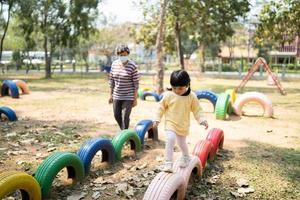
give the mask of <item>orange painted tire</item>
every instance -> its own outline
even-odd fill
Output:
[[[263,115],[267,117],[272,117],[273,115],[273,109],[271,100],[265,95],[263,93],[257,92],[247,92],[239,96],[238,97],[235,102],[233,106],[234,110],[235,113],[240,116],[243,114],[242,109],[244,105],[251,102],[255,102],[259,104],[263,107],[264,111],[264,113]]]
[[[201,176],[202,174],[202,165],[200,160],[197,156],[193,155],[191,155],[191,159],[187,167],[183,168],[179,166],[179,159],[175,162],[173,167],[173,171],[181,175],[185,180],[185,188],[187,188],[188,184],[192,174],[193,173],[198,176]]]
[[[223,148],[224,138],[224,134],[223,130],[216,128],[214,128],[210,130],[206,138],[206,140],[207,140],[211,141],[212,145],[211,156],[215,157],[215,156],[217,152],[218,148]]]
[[[26,83],[27,82],[25,82],[22,80],[13,80],[13,82],[15,82],[19,89],[20,88],[22,90],[22,94],[29,94],[29,92],[30,94],[29,89]]]
[[[143,200],[168,200],[175,194],[177,200],[183,200],[185,195],[185,181],[183,177],[180,174],[176,173],[172,173],[160,172],[151,182],[147,189],[143,198]]]
[[[207,159],[210,158],[210,161],[213,161],[214,157],[214,156],[211,155],[212,145],[212,143],[208,140],[200,140],[195,146],[193,150],[192,155],[194,155],[198,157],[200,159],[202,166],[203,170],[205,168]]]

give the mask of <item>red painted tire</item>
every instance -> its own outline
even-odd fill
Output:
[[[192,154],[196,156],[200,159],[202,166],[203,170],[205,168],[206,162],[209,157],[211,162],[214,159],[211,154],[212,147],[212,143],[208,140],[200,140],[195,146],[193,150]]]
[[[218,148],[223,148],[224,137],[224,133],[223,130],[216,128],[214,128],[210,130],[206,138],[206,140],[207,140],[211,141],[212,145],[211,155],[210,153],[210,155],[214,158],[217,152]]]
[[[160,172],[151,182],[147,189],[143,198],[143,200],[168,200],[175,194],[177,200],[183,200],[185,195],[185,181],[183,177],[180,174],[176,173],[172,173]]]
[[[202,167],[200,159],[197,156],[193,155],[192,154],[191,159],[187,167],[183,168],[179,166],[179,159],[175,162],[173,167],[173,171],[181,175],[185,180],[185,188],[187,188],[188,184],[192,174],[193,173],[198,176],[201,176],[202,174]]]

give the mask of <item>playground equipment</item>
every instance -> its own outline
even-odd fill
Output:
[[[185,195],[189,180],[193,172],[197,175],[201,176],[208,156],[212,162],[214,158],[218,147],[221,148],[223,147],[224,137],[224,132],[220,129],[213,129],[210,130],[206,139],[198,142],[195,146],[189,164],[186,168],[180,168],[178,165],[178,160],[174,163],[173,169],[174,173],[161,172],[152,180],[145,193],[143,200],[169,200],[172,196],[172,199],[183,200]]]
[[[230,95],[227,93],[222,93],[218,95],[218,98],[216,103],[215,110],[216,118],[219,119],[225,120],[227,115],[228,109],[230,102]]]
[[[286,91],[283,88],[279,81],[273,73],[269,66],[268,65],[264,58],[260,57],[259,57],[251,67],[248,72],[246,76],[244,76],[241,83],[237,86],[235,90],[238,91],[238,90],[242,90],[248,81],[253,75],[261,65],[262,65],[272,79],[282,95],[286,95]]]
[[[233,112],[233,107],[232,107],[236,99],[237,95],[235,90],[233,89],[228,89],[224,92],[228,94],[229,94],[230,98],[230,101],[228,107],[227,113],[230,114]]]
[[[242,109],[244,105],[248,103],[253,102],[260,104],[263,108],[264,109],[264,113],[263,115],[267,117],[272,117],[273,115],[273,109],[271,100],[267,98],[267,96],[262,93],[258,92],[248,92],[239,96],[235,102],[233,106],[235,114],[239,115],[240,116],[243,114]]]
[[[141,143],[144,143],[144,137],[146,133],[153,136],[153,139],[157,139],[157,129],[153,129],[151,120],[141,120],[136,127],[139,133],[139,134],[133,130],[123,130],[111,140],[104,138],[96,138],[90,139],[83,144],[77,153],[78,154],[63,152],[56,152],[48,156],[38,167],[32,178],[32,176],[22,172],[21,173],[25,174],[27,178],[16,179],[20,177],[19,175],[8,176],[6,172],[0,174],[0,198],[5,196],[15,191],[20,190],[24,199],[40,200],[42,197],[46,198],[50,196],[50,188],[55,177],[61,169],[67,167],[68,178],[70,178],[74,181],[81,181],[89,172],[92,160],[98,151],[102,151],[102,162],[106,161],[112,164],[113,163],[121,158],[121,152],[124,144],[128,141],[130,142],[132,148],[136,151],[141,151]],[[28,177],[36,181],[36,186],[32,184],[28,184]],[[18,172],[8,172],[13,174]],[[16,186],[12,184],[17,184]]]
[[[132,150],[136,150],[134,151],[137,152],[141,151],[141,142],[139,137],[135,131],[133,130],[127,129],[120,132],[120,133],[113,138],[112,143],[114,147],[115,151],[115,156],[117,161],[121,160],[121,152],[124,144],[128,141]]]
[[[214,92],[207,90],[197,90],[195,91],[194,91],[198,99],[205,99],[209,100],[213,105],[215,110],[215,107],[218,97]]]
[[[22,198],[22,199],[33,200],[41,200],[41,189],[39,184],[34,177],[24,172],[8,171],[9,172],[4,172],[0,174],[0,199],[4,198],[6,195],[10,193],[15,191],[20,190]]]
[[[10,108],[8,107],[3,106],[1,107],[0,108],[0,119],[1,121],[3,117],[1,116],[5,115],[8,120],[11,121],[17,121],[17,117],[15,112]]]
[[[47,157],[38,167],[38,168],[34,174],[35,179],[37,180],[41,188],[42,196],[44,198],[48,198],[50,195],[50,191],[52,183],[59,171],[66,167],[67,168],[68,178],[74,179],[73,180],[73,182],[78,181],[82,181],[84,177],[84,168],[83,164],[78,155],[74,154],[75,153],[61,152],[55,152]]]
[[[16,83],[16,84],[21,90],[23,95],[24,94],[29,94],[29,92],[30,94],[29,89],[25,81],[21,80],[11,80]]]
[[[142,120],[136,125],[135,130],[137,133],[140,139],[142,145],[143,147],[144,143],[145,134],[148,133],[148,138],[152,138],[155,141],[159,140],[158,139],[158,132],[157,128],[153,128],[153,121],[151,120]]]
[[[162,98],[162,95],[158,95],[156,92],[152,91],[146,91],[142,93],[140,97],[142,100],[146,100],[146,97],[150,96],[154,97],[155,101],[159,102]]]
[[[19,98],[19,93],[18,88],[15,82],[14,82],[10,80],[4,80],[2,84],[1,91],[1,96],[7,96],[11,95],[12,98]],[[9,92],[10,90],[10,94]]]
[[[98,151],[102,151],[102,162],[105,161],[111,163],[120,159],[122,147],[125,142],[129,141],[136,151],[142,150],[140,146],[147,131],[149,135],[155,135],[158,130],[153,130],[152,123],[148,120],[141,120],[135,128],[140,132],[139,136],[136,131],[127,129],[122,131],[111,140],[103,138],[94,138],[87,141],[82,145],[77,154],[66,152],[56,152],[49,155],[38,167],[33,176],[23,172],[16,172],[12,171],[0,173],[0,199],[13,192],[19,190],[22,195],[22,199],[27,199],[38,200],[49,197],[52,183],[54,179],[63,168],[67,168],[68,177],[75,181],[82,181],[89,171],[93,158]],[[202,176],[203,164],[207,161],[200,158],[201,152],[197,152],[197,154],[191,156],[191,160],[186,168],[179,168],[178,161],[175,162],[174,167],[174,173],[168,173],[162,172],[158,174],[150,184],[146,193],[143,199],[169,199],[173,196],[175,196],[179,199],[183,199],[190,178],[193,173],[198,176]],[[206,152],[208,156],[215,142],[218,147],[222,147],[224,137],[219,139],[220,136],[214,128],[214,131],[210,131],[205,141],[210,145],[208,149],[201,149]]]
[[[115,163],[115,150],[111,142],[111,140],[103,138],[94,138],[87,141],[82,145],[77,153],[83,163],[86,176],[89,173],[91,164],[92,161],[97,152],[100,151],[102,152],[102,161],[100,162],[105,162],[105,161],[111,164]]]

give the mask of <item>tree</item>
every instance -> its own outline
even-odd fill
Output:
[[[93,23],[98,14],[97,7],[100,1],[101,0],[87,0],[83,1],[79,0],[64,1],[58,0],[30,0],[26,1],[22,1],[18,11],[19,17],[22,18],[26,17],[24,20],[33,22],[33,31],[37,33],[41,33],[43,41],[43,47],[45,54],[45,64],[46,68],[45,73],[45,78],[51,78],[51,62],[53,53],[57,47],[68,47],[71,49],[77,46],[80,36],[84,37],[88,39],[90,34],[94,29]],[[23,15],[24,12],[28,12],[27,8],[33,12],[29,15]],[[23,31],[30,35],[32,29],[26,30]]]
[[[11,12],[13,5],[14,1],[12,0],[1,0],[0,3],[1,8],[0,9],[0,28],[4,30],[3,31],[1,38],[0,45],[0,65],[2,69],[2,73],[4,73],[4,67],[2,65],[1,60],[2,62],[2,57],[3,45],[4,41],[8,28],[10,20]],[[8,7],[6,13],[7,11],[7,16],[6,21],[3,17],[4,13],[4,9],[3,11],[5,4]]]
[[[284,0],[286,1],[270,2],[269,4],[265,5],[259,16],[259,22],[256,33],[255,38],[256,44],[264,46],[272,44],[273,45],[282,45],[286,42],[290,42],[294,41],[296,36],[300,36],[300,22],[299,18],[300,14],[300,1],[296,0]]]
[[[163,92],[163,87],[164,73],[163,54],[162,48],[164,37],[165,21],[165,17],[168,0],[161,0],[161,11],[159,24],[159,28],[157,37],[156,42],[157,63],[157,75],[156,81],[157,79],[156,87],[157,93],[160,94]]]
[[[165,49],[172,50],[168,47],[174,46],[174,40],[176,40],[177,47],[180,63],[182,62],[182,55],[186,49],[180,50],[183,45],[179,43],[187,43],[182,40],[190,41],[189,44],[196,43],[197,48],[201,51],[200,64],[201,71],[204,71],[204,67],[205,49],[211,44],[215,44],[225,40],[229,37],[233,35],[234,31],[230,23],[237,21],[240,16],[242,16],[249,11],[249,2],[246,0],[203,0],[199,1],[181,0],[174,0],[168,4],[167,10],[166,29],[166,39],[164,45]],[[147,2],[143,1],[145,13],[150,18],[145,25],[141,28],[142,32],[138,34],[137,41],[143,41],[149,46],[147,43],[152,42],[157,32],[154,32],[153,25],[158,16],[154,6],[147,8]],[[168,35],[170,29],[174,30],[172,34]],[[195,47],[195,45],[190,45],[191,49]],[[181,64],[182,68],[185,67]]]

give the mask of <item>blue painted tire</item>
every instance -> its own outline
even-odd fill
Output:
[[[16,114],[11,108],[3,106],[4,107],[0,107],[0,118],[1,120],[1,115],[3,114],[7,117],[9,121],[17,121],[17,117]]]
[[[11,92],[11,97],[14,98],[19,98],[19,91],[17,86],[16,83],[10,80],[4,80],[1,89],[1,96],[9,96],[9,89]]]
[[[115,163],[115,151],[113,146],[111,140],[103,138],[94,138],[87,141],[82,145],[77,153],[83,163],[85,171],[85,176],[89,173],[92,161],[97,152],[100,151],[102,152],[102,162],[106,161],[107,162],[111,164]]]
[[[150,91],[146,91],[142,94],[141,98],[142,100],[146,100],[146,97],[149,96],[153,96],[157,102],[161,100],[161,98],[156,92]]]
[[[207,90],[198,90],[194,91],[198,99],[205,99],[209,100],[213,105],[214,107],[214,109],[218,98],[218,97],[214,92]]]
[[[136,125],[135,130],[137,133],[140,139],[142,145],[144,145],[144,139],[147,132],[148,132],[148,137],[153,139],[154,140],[158,140],[158,132],[156,127],[155,129],[151,126],[153,126],[153,121],[151,120],[142,120]]]

